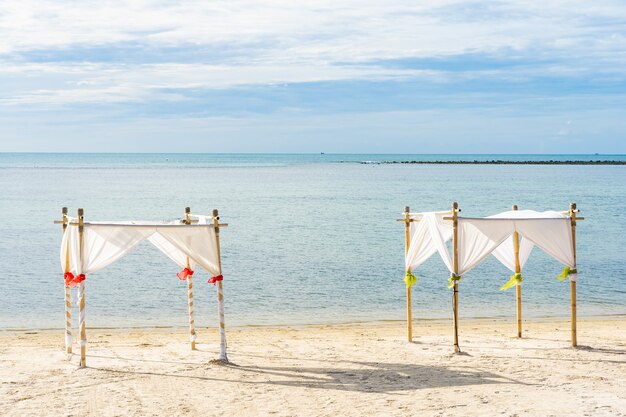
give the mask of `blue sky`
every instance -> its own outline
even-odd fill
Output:
[[[0,151],[239,152],[470,153],[626,153],[626,3],[622,1],[410,1],[185,1],[111,1],[103,2],[22,0],[0,4]]]

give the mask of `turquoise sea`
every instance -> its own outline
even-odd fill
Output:
[[[436,155],[142,154],[18,154],[0,153],[0,328],[62,328],[64,321],[63,282],[59,258],[61,227],[52,223],[60,217],[61,207],[84,208],[86,220],[159,220],[180,217],[187,205],[196,213],[209,213],[216,207],[229,227],[221,233],[227,325],[295,324],[404,319],[405,293],[403,279],[404,226],[396,221],[406,204],[414,211],[446,210],[456,200],[466,216],[483,216],[507,210],[515,203],[522,209],[565,210],[575,200],[586,219],[578,224],[579,316],[626,315],[626,243],[626,166],[474,165],[399,165],[358,164],[363,161],[418,160],[608,160],[626,160],[625,155]],[[175,275],[179,268],[146,242],[130,255],[87,278],[87,327],[187,326],[186,286]],[[465,276],[460,285],[460,317],[515,317],[515,291],[498,291],[511,273],[492,257]],[[536,248],[524,271],[524,317],[567,317],[569,313],[569,285],[555,280],[562,266]],[[447,287],[447,271],[436,255],[415,272],[420,281],[413,289],[415,320],[450,318],[451,295]],[[199,326],[215,326],[217,313],[215,287],[206,283],[207,273],[195,274],[196,322]]]

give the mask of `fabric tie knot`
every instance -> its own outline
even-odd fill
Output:
[[[457,275],[454,273],[452,273],[450,277],[448,279],[449,284],[448,289],[452,289],[454,286],[455,282],[457,282],[461,280],[462,276],[458,275]]]
[[[407,270],[404,279],[404,281],[406,285],[406,288],[409,288],[414,285],[417,281],[417,277],[409,270]]]
[[[79,274],[78,276],[74,276],[74,274],[70,272],[66,272],[64,275],[65,285],[69,287],[70,288],[74,288],[79,284],[84,281],[86,277],[85,276],[84,274]]]
[[[516,274],[510,276],[509,280],[502,286],[500,288],[501,292],[502,291],[506,290],[514,286],[519,285],[521,284],[523,280],[522,277],[521,273],[514,273]]]
[[[194,271],[188,268],[184,268],[183,270],[178,273],[177,272],[177,277],[182,281],[188,280],[187,279],[188,277],[192,277],[194,273]]]
[[[216,285],[216,282],[221,281],[223,281],[223,277],[222,275],[218,275],[210,278],[207,282],[211,284]]]
[[[572,269],[568,266],[565,266],[562,271],[556,278],[559,281],[563,281],[569,276],[575,280],[577,276],[577,269]]]

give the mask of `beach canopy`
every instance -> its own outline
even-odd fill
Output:
[[[227,362],[222,277],[219,236],[219,229],[228,225],[219,223],[218,210],[213,210],[213,216],[191,215],[188,207],[185,211],[185,218],[171,221],[156,222],[138,221],[104,222],[84,222],[82,209],[78,209],[78,217],[69,217],[64,207],[62,222],[64,230],[60,254],[60,260],[65,279],[66,323],[66,352],[72,354],[71,288],[77,287],[78,298],[81,357],[80,366],[85,367],[86,336],[85,331],[85,286],[86,276],[102,269],[134,250],[140,243],[147,240],[151,243],[183,269],[177,275],[179,279],[187,282],[190,337],[191,348],[195,350],[196,334],[195,327],[192,277],[196,268],[201,267],[213,276],[207,281],[217,287],[220,342],[220,361]]]
[[[577,220],[585,220],[575,214],[579,212],[573,202],[570,206],[570,210],[565,212],[547,211],[517,210],[517,206],[513,206],[513,210],[482,218],[466,217],[459,216],[458,205],[454,202],[450,211],[412,213],[405,206],[404,219],[398,220],[405,222],[405,281],[407,289],[407,331],[409,340],[412,340],[411,286],[417,281],[413,271],[437,252],[450,273],[449,288],[453,289],[453,304],[455,351],[459,352],[457,331],[458,323],[458,284],[462,277],[491,254],[515,274],[501,287],[502,291],[516,286],[518,329],[518,337],[521,337],[521,289],[522,277],[521,272],[535,245],[565,266],[557,277],[560,281],[569,277],[571,293],[572,323],[572,345],[576,347],[576,282],[577,278],[575,233]],[[447,244],[452,240],[451,249]]]

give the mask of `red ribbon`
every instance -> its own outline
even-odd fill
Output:
[[[221,275],[217,275],[219,276],[214,276],[208,280],[208,283],[215,285],[217,281],[223,281],[223,276]]]
[[[75,288],[79,283],[83,282],[86,278],[84,274],[79,274],[81,275],[75,276],[70,272],[66,272],[64,275],[65,284],[70,288]]]
[[[187,280],[187,278],[193,276],[194,272],[194,271],[188,268],[184,268],[183,270],[178,273],[177,272],[177,277],[182,281]]]

